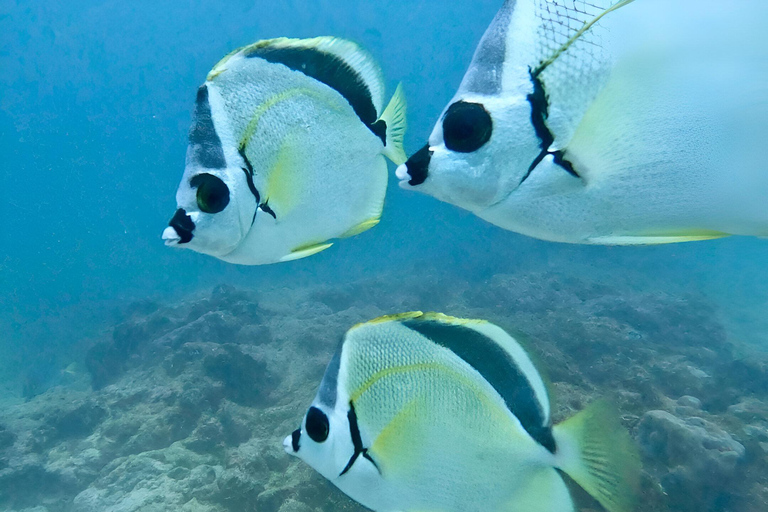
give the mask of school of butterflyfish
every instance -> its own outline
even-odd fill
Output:
[[[506,0],[481,40],[458,91],[442,112],[426,144],[408,159],[404,151],[405,99],[400,86],[386,104],[382,71],[367,52],[352,42],[332,37],[263,40],[231,52],[212,69],[197,94],[183,178],[176,194],[177,209],[163,235],[166,245],[188,248],[233,263],[254,265],[288,261],[319,253],[338,239],[359,234],[380,222],[388,180],[387,159],[393,161],[402,188],[417,190],[467,210],[502,228],[549,241],[612,245],[654,244],[712,239],[732,235],[768,236],[768,178],[761,149],[768,119],[768,70],[749,66],[768,52],[754,46],[728,47],[714,35],[736,10],[707,10],[694,1],[632,0],[599,1]],[[639,459],[629,436],[609,406],[599,402],[554,425],[547,385],[518,338],[492,323],[414,311],[375,319],[350,328],[330,361],[318,391],[299,428],[284,440],[284,447],[362,505],[380,512],[483,511],[569,512],[576,509],[562,475],[566,475],[610,512],[631,511],[638,491]],[[686,21],[698,28],[683,35],[672,29]]]

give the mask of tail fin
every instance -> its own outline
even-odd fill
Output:
[[[597,402],[552,429],[558,448],[556,465],[569,476],[602,505],[608,512],[629,512],[635,503],[639,485],[640,465],[639,455],[629,435],[619,422],[618,415],[611,406],[603,402]]]
[[[398,86],[393,96],[388,105],[382,114],[381,118],[386,124],[386,143],[383,153],[398,166],[407,160],[403,145],[406,128],[406,102],[403,88],[401,82]]]

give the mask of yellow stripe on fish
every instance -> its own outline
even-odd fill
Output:
[[[253,136],[263,115],[280,103],[300,95],[304,95],[324,103],[328,107],[336,111],[342,111],[345,107],[341,103],[309,89],[301,88],[293,88],[272,96],[258,106],[254,111],[249,122],[244,131],[239,144],[239,148],[245,148],[248,142]]]

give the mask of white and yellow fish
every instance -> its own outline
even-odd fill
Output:
[[[550,402],[544,381],[518,340],[489,322],[453,318],[441,314],[414,312],[374,320],[349,329],[328,366],[317,395],[299,428],[284,440],[285,451],[303,460],[357,502],[377,512],[514,512],[574,512],[574,503],[558,470],[568,475],[611,512],[628,512],[634,503],[639,472],[638,457],[630,439],[608,407],[596,404],[553,427]]]
[[[507,0],[483,37],[459,89],[442,114],[426,145],[396,170],[402,187],[418,190],[468,210],[500,227],[544,240],[588,244],[653,244],[716,238],[732,234],[768,237],[768,166],[763,149],[768,133],[768,44],[764,29],[768,8],[764,1],[710,2],[695,0],[597,0],[593,1]]]
[[[333,238],[352,236],[377,224],[381,215],[387,183],[386,156],[398,165],[406,160],[402,145],[405,128],[405,101],[400,87],[385,110],[383,74],[370,55],[352,42],[329,37],[302,40],[282,38],[261,41],[233,52],[216,65],[198,91],[184,174],[176,195],[177,210],[162,236],[167,245],[188,248],[233,263],[252,265],[286,261],[309,256],[329,247]]]

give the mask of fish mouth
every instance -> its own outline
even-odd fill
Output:
[[[190,242],[194,236],[193,233],[195,225],[191,218],[184,209],[179,208],[169,222],[169,226],[164,231],[162,236],[166,246],[174,246]]]
[[[405,163],[400,165],[396,171],[396,175],[400,181],[400,186],[404,188],[416,186],[422,184],[427,178],[429,173],[428,169],[433,152],[427,144],[411,156]]]
[[[283,447],[286,453],[291,455],[295,455],[299,450],[299,445],[300,431],[301,430],[297,429],[290,435],[286,437],[283,441]]]

